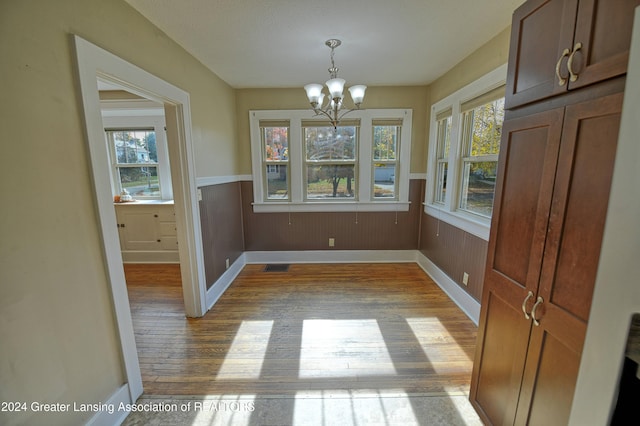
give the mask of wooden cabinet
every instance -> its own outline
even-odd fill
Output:
[[[174,206],[170,204],[123,204],[115,206],[122,254],[124,262],[178,262],[177,234],[174,210]]]
[[[568,418],[584,340],[598,261],[614,161],[622,100],[622,93],[506,121],[499,167],[502,171],[497,184],[482,303],[477,353],[471,395],[474,405],[489,424],[565,424]]]
[[[583,80],[582,87],[568,83],[560,92],[557,87],[547,87],[548,91],[521,92],[521,97],[512,96],[503,129],[491,231],[490,235],[470,399],[485,424],[550,425],[566,425],[569,417],[589,315],[607,209],[621,114],[626,61],[623,66],[612,59],[600,69],[596,60],[579,63],[582,70],[593,66],[594,74],[586,72],[579,77],[600,74]],[[509,75],[514,88],[514,76],[533,80],[542,75],[538,62],[518,58],[528,42],[519,39],[548,31],[561,40],[566,29],[549,25],[554,18],[557,24],[572,11],[576,24],[570,37],[579,33],[582,8],[591,11],[589,20],[596,33],[617,30],[612,27],[611,16],[631,15],[633,2],[622,1],[606,3],[611,10],[603,12],[599,1],[543,1],[533,0],[524,4],[514,15]],[[554,45],[546,33],[541,36],[544,45]],[[513,99],[531,104],[513,108]],[[625,36],[615,35],[616,39],[631,38],[630,24]],[[587,50],[593,58],[600,46]],[[600,27],[604,21],[609,27]]]
[[[513,18],[505,106],[511,108],[599,82],[625,73],[628,60],[634,8],[640,4],[640,0],[529,0],[515,11]]]

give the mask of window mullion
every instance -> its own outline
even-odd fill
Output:
[[[373,187],[373,171],[372,167],[373,149],[372,145],[373,141],[372,120],[369,114],[362,118],[359,132],[358,149],[358,155],[357,157],[359,164],[356,165],[359,181],[357,186],[358,192],[355,198],[360,201],[373,201],[373,195],[372,191]]]
[[[295,203],[299,203],[303,202],[303,188],[306,183],[306,179],[304,176],[304,172],[305,166],[303,166],[304,162],[303,133],[300,119],[292,119],[290,123],[290,133],[289,138],[290,150],[289,157],[290,161],[289,165],[291,174],[290,178],[291,198],[291,202]]]
[[[460,103],[455,103],[452,108],[452,118],[450,138],[450,144],[448,160],[447,183],[447,189],[444,202],[446,210],[453,211],[457,208],[457,201],[459,193],[460,172],[461,166],[460,156],[463,148],[461,139],[463,132],[463,125],[460,112]]]

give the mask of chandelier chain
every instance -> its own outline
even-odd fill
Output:
[[[336,78],[337,76],[338,68],[335,67],[334,58],[334,56],[335,46],[331,45],[331,52],[330,56],[331,64],[331,68],[329,68],[330,77],[332,78]]]

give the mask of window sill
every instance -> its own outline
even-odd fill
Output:
[[[349,202],[327,202],[320,201],[316,202],[297,203],[281,202],[259,203],[252,203],[254,213],[308,212],[400,212],[409,211],[410,202],[387,201],[371,202],[357,202],[353,201]]]
[[[174,200],[160,200],[154,199],[152,200],[136,200],[125,202],[114,202],[114,205],[172,205],[174,204]]]
[[[447,223],[486,241],[489,239],[490,227],[490,219],[483,219],[470,214],[466,214],[462,212],[452,212],[431,204],[425,204],[425,213],[437,219]]]

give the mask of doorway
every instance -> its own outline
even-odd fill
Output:
[[[102,234],[105,262],[113,299],[115,317],[119,335],[130,400],[135,401],[142,393],[142,384],[127,293],[112,195],[109,165],[109,157],[104,135],[104,126],[101,115],[97,81],[99,80],[121,87],[131,93],[164,105],[168,146],[178,239],[183,294],[186,316],[200,317],[206,312],[205,301],[206,284],[204,270],[199,215],[190,124],[191,118],[188,93],[83,39],[75,35],[74,39],[78,66],[78,71],[86,129],[86,136],[96,197],[95,203]]]

